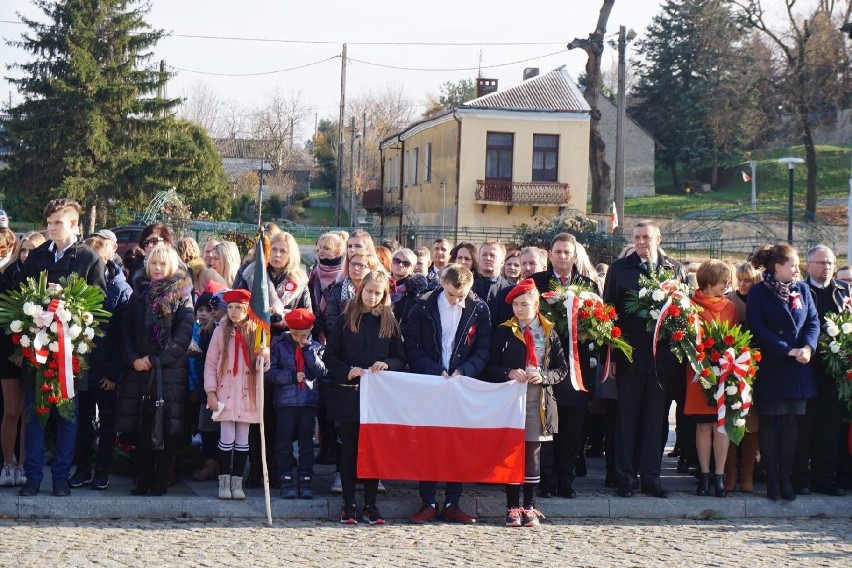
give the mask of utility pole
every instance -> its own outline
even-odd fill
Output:
[[[618,51],[618,65],[617,82],[618,80],[616,127],[616,149],[614,183],[614,198],[619,225],[624,226],[624,201],[625,197],[624,182],[624,155],[625,151],[624,132],[626,117],[626,65],[625,60],[627,43],[636,37],[636,33],[632,29],[627,31],[625,26],[620,26],[619,30],[617,47]]]
[[[354,154],[355,132],[355,118],[353,115],[350,122],[350,157],[349,180],[349,189],[350,195],[349,214],[350,226],[354,227],[356,223],[355,214],[355,198],[354,175]]]
[[[344,126],[343,126],[345,106],[346,73],[347,51],[347,44],[344,43],[342,47],[341,75],[340,96],[340,101],[338,129],[337,168],[336,184],[335,193],[336,198],[335,205],[335,223],[338,228],[341,224],[342,188],[343,148],[343,138]]]

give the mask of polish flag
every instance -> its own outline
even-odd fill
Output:
[[[527,385],[513,382],[494,384],[466,377],[445,378],[429,375],[383,371],[367,373],[360,381],[360,430],[357,473],[360,478],[402,479],[428,481],[507,483],[522,483],[524,478],[524,440],[525,406]]]
[[[619,225],[619,220],[615,201],[613,200],[611,210],[611,232],[615,232]]]
[[[742,177],[744,182],[746,183],[750,182],[752,178],[744,171],[741,171]]]

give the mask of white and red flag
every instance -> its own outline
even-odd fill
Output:
[[[360,383],[360,431],[357,474],[362,478],[398,479],[435,481],[506,483],[522,483],[524,478],[524,440],[525,406],[527,385],[513,382],[494,384],[466,377],[445,378],[429,375],[385,371],[365,374]]]
[[[746,171],[741,171],[743,182],[747,183],[751,181],[752,177],[745,172]]]
[[[617,209],[615,201],[613,201],[611,207],[611,232],[615,232],[619,225],[619,221]]]

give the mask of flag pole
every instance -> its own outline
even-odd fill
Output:
[[[264,365],[263,359],[258,359],[258,374],[260,393],[260,422],[259,427],[260,431],[261,447],[262,474],[263,478],[265,506],[267,515],[267,519],[269,526],[273,526],[271,507],[270,485],[268,471],[265,432],[264,412],[265,392]],[[262,342],[266,346],[266,337],[263,337]],[[261,333],[265,336],[265,330]]]

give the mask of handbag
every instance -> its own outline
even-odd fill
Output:
[[[150,430],[152,449],[156,451],[164,449],[165,436],[164,413],[164,402],[162,394],[162,371],[159,358],[153,358],[154,366],[151,370],[147,389],[141,400],[140,409],[140,433],[143,434]],[[157,385],[156,397],[152,396],[151,390],[155,377]]]

